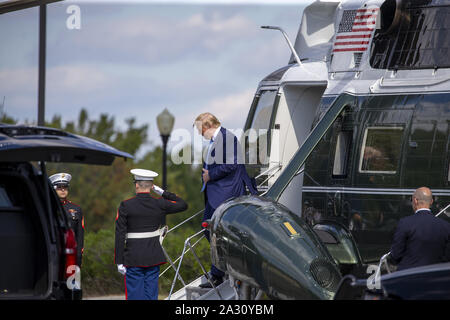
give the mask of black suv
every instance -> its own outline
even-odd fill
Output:
[[[76,278],[76,242],[73,231],[70,227],[64,210],[46,174],[45,162],[66,162],[103,165],[110,165],[116,157],[133,158],[130,154],[122,152],[107,145],[91,139],[50,128],[0,124],[0,299],[81,299],[81,291],[73,282]]]

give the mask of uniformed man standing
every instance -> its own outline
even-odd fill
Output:
[[[150,170],[134,169],[130,171],[134,176],[136,196],[130,199],[121,202],[116,217],[115,246],[115,262],[118,266],[118,271],[125,275],[126,299],[133,300],[158,300],[158,281],[160,265],[166,263],[166,258],[160,243],[160,237],[166,223],[166,214],[180,212],[188,209],[185,201],[174,194],[164,190],[153,184],[153,180],[158,174]],[[150,194],[151,190],[162,196],[157,198]]]
[[[58,173],[49,177],[50,180],[68,216],[70,226],[74,231],[77,243],[77,265],[81,268],[82,259],[82,255],[84,250],[84,218],[82,212],[82,210],[80,206],[68,200],[69,189],[69,185],[72,178],[70,174],[66,173]]]

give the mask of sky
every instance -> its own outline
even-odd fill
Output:
[[[260,25],[276,25],[282,27],[293,42],[299,27],[303,8],[313,1],[271,1],[267,0],[225,1],[178,0],[170,1],[137,0],[133,1],[94,1],[83,0],[59,2],[47,5],[46,120],[50,120],[55,115],[60,115],[63,122],[76,121],[80,110],[86,108],[91,119],[97,119],[102,112],[114,117],[117,128],[126,129],[125,119],[135,117],[137,125],[149,124],[149,148],[161,144],[155,117],[166,108],[175,116],[175,129],[192,130],[193,121],[198,114],[208,111],[216,115],[225,127],[236,129],[243,127],[254,94],[260,81],[273,71],[287,64],[291,53],[280,32],[260,29]],[[37,122],[38,42],[39,11],[36,7],[24,10],[0,15],[0,104],[5,96],[4,112],[21,122]],[[74,20],[73,4],[79,8],[78,20]],[[72,27],[79,21],[79,29]]]

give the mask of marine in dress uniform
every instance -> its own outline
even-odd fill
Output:
[[[72,178],[71,174],[65,173],[58,173],[49,177],[50,180],[67,214],[69,222],[69,225],[74,231],[77,243],[77,264],[81,269],[82,260],[82,256],[84,249],[84,219],[81,207],[67,199],[70,182]]]
[[[115,236],[115,262],[118,266],[118,271],[125,275],[126,299],[131,300],[158,300],[158,281],[160,265],[166,263],[166,258],[160,243],[160,236],[166,223],[166,215],[186,210],[188,206],[184,200],[172,193],[163,190],[157,186],[153,185],[153,180],[158,174],[150,170],[134,169],[130,171],[134,176],[136,192],[136,196],[130,199],[121,202],[117,212]],[[153,197],[150,193],[151,189],[161,197]]]

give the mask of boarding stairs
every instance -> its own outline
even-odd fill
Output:
[[[169,263],[168,267],[160,273],[159,277],[163,276],[169,269],[173,269],[175,273],[169,294],[165,300],[239,300],[243,295],[240,289],[240,282],[226,274],[222,283],[217,287],[210,281],[211,277],[204,267],[195,251],[195,247],[202,239],[206,239],[203,229],[196,233],[190,236],[185,240],[183,249],[181,255],[174,261],[169,257],[163,246],[163,250]],[[203,274],[193,281],[188,284],[186,284],[181,275],[180,272],[183,259],[188,252],[191,252],[202,269]],[[262,186],[266,182],[272,177],[282,168],[279,164],[259,174],[256,178],[268,176],[258,187]],[[192,219],[204,213],[203,209],[172,228],[166,232],[165,236]],[[173,292],[177,280],[181,282],[184,287],[177,291]],[[212,288],[202,288],[198,285],[211,282]],[[261,297],[262,293],[260,290],[254,297],[257,301]],[[247,291],[243,289],[245,300],[247,297]],[[266,191],[260,195],[265,195]]]
[[[174,270],[175,274],[167,300],[234,300],[238,295],[234,287],[234,282],[226,275],[224,280],[217,288],[211,281],[212,288],[202,288],[198,285],[206,283],[211,279],[210,275],[206,270],[195,251],[195,247],[201,240],[205,238],[204,231],[200,229],[200,231],[188,237],[185,241],[181,256],[174,261],[169,257],[163,246],[164,252],[169,263],[169,266],[160,274],[160,278],[164,273],[170,269]],[[203,274],[193,281],[188,284],[186,284],[180,273],[182,263],[185,256],[188,252],[191,252],[202,269]],[[203,209],[166,232],[167,234],[174,230],[188,221],[201,214],[205,211]],[[184,287],[173,293],[173,290],[178,279]]]

